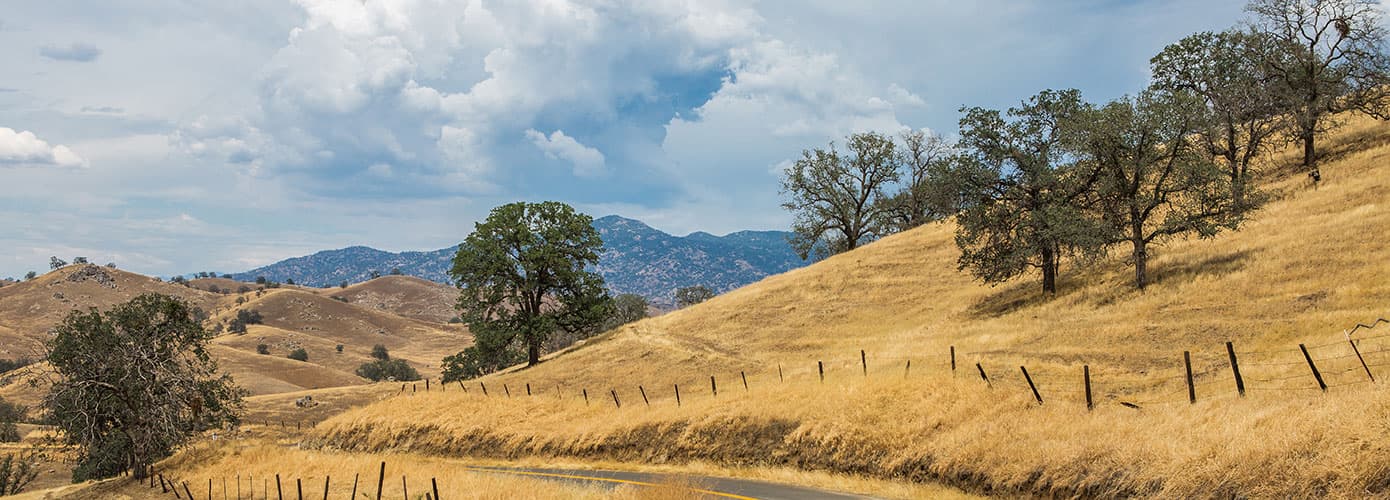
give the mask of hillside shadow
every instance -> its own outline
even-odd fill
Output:
[[[995,318],[1051,301],[1079,297],[1078,302],[1096,306],[1109,306],[1141,293],[1133,287],[1133,269],[1123,258],[1113,258],[1073,273],[1065,273],[1058,278],[1058,294],[1050,296],[1042,292],[1038,279],[1022,280],[996,287],[996,291],[982,298],[968,308],[968,314],[978,318]],[[1250,250],[1243,250],[1197,260],[1171,263],[1150,267],[1150,287],[1193,280],[1202,276],[1221,276],[1236,272],[1244,268],[1253,254]]]

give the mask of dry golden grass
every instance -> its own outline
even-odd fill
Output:
[[[1341,334],[1348,326],[1385,316],[1390,306],[1390,189],[1390,126],[1359,118],[1326,144],[1334,159],[1323,165],[1324,183],[1314,191],[1300,175],[1266,184],[1277,197],[1242,229],[1211,240],[1173,240],[1160,247],[1150,269],[1155,282],[1143,293],[1130,288],[1131,272],[1120,258],[1065,272],[1057,297],[1043,297],[1032,279],[990,288],[957,271],[951,225],[935,223],[717,297],[703,304],[625,327],[538,366],[485,378],[493,398],[458,392],[392,399],[331,419],[317,431],[320,444],[359,450],[402,450],[508,458],[541,456],[678,464],[696,460],[735,466],[768,465],[837,471],[885,478],[943,482],[1004,493],[1173,496],[1357,496],[1388,494],[1390,453],[1384,438],[1390,400],[1380,384],[1369,384]],[[1384,326],[1356,333],[1371,364],[1390,364]],[[1249,397],[1237,398],[1226,362],[1224,342],[1233,341],[1245,364]],[[1334,388],[1322,396],[1296,348],[1306,342]],[[1192,351],[1199,403],[1187,406],[1181,359],[1183,350]],[[1081,402],[1081,365],[1091,366],[1099,407],[1088,413]],[[1047,403],[1036,406],[1017,368],[1027,365]],[[992,375],[994,388],[987,389],[974,371],[977,361]],[[953,378],[947,367],[949,346],[955,346],[960,369]],[[676,409],[669,394],[678,382],[688,399]],[[709,375],[717,376],[721,391],[717,404],[709,395]],[[870,377],[860,375],[859,350],[868,351]],[[826,361],[827,386],[816,381],[816,361]],[[756,390],[744,395],[738,372],[746,372]],[[648,410],[637,393],[639,384],[655,396]],[[617,388],[624,407],[615,411],[608,389]],[[1282,170],[1288,155],[1271,158],[1271,171]],[[576,398],[584,387],[590,392],[590,406]],[[525,383],[542,396],[522,398]],[[1121,402],[1141,402],[1141,411],[1121,406]],[[514,397],[499,397],[506,383]],[[779,367],[789,382],[777,383]]]
[[[345,289],[335,288],[320,289],[319,294],[345,298],[351,303],[364,307],[385,310],[404,317],[439,323],[444,323],[457,315],[454,307],[457,302],[459,293],[454,287],[410,276],[390,275],[351,285]]]

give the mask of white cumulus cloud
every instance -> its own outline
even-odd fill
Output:
[[[566,134],[561,130],[556,130],[548,136],[534,129],[528,129],[525,133],[526,137],[549,158],[569,161],[573,166],[574,175],[582,177],[590,177],[603,175],[607,172],[604,155],[595,148],[586,146]]]
[[[41,166],[86,167],[88,162],[65,145],[51,145],[38,137],[30,131],[17,131],[10,128],[0,127],[0,166]]]

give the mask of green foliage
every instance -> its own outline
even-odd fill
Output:
[[[297,348],[290,352],[287,356],[288,360],[289,359],[305,362],[308,360],[308,355],[306,350],[302,348]]]
[[[1252,210],[1264,201],[1264,196],[1255,189],[1252,180],[1253,162],[1274,145],[1274,138],[1288,130],[1290,122],[1275,96],[1279,91],[1274,77],[1268,71],[1259,52],[1271,46],[1268,36],[1257,32],[1230,30],[1218,33],[1206,32],[1194,34],[1168,46],[1151,60],[1154,90],[1169,94],[1192,94],[1201,99],[1204,108],[1193,134],[1205,153],[1224,162],[1231,187],[1234,208],[1240,211]]]
[[[348,287],[349,285],[348,281],[345,280],[340,282],[339,286],[344,289]]]
[[[1073,162],[1072,144],[1087,107],[1077,90],[1046,90],[1005,114],[993,109],[968,108],[960,122],[960,147],[966,158],[959,163],[956,177],[962,200],[977,200],[964,207],[957,220],[956,242],[962,253],[957,265],[987,283],[1003,282],[1034,268],[1041,270],[1043,291],[1056,293],[1056,278],[1063,257],[1099,247],[1097,225],[1085,214],[1085,203],[1094,179],[1094,169]]]
[[[25,274],[24,279],[26,281],[32,280],[36,278],[38,274],[34,271],[30,271]]]
[[[190,306],[176,297],[145,293],[104,313],[96,310],[70,312],[46,343],[47,359],[57,377],[43,404],[65,440],[79,449],[74,480],[111,477],[124,470],[134,470],[140,478],[148,465],[160,459],[201,431],[238,422],[243,393],[227,374],[220,374],[206,347],[212,336],[198,323]]]
[[[1142,289],[1147,285],[1148,246],[1162,239],[1187,233],[1209,238],[1224,229],[1236,229],[1244,211],[1235,206],[1229,179],[1221,168],[1191,142],[1201,122],[1204,111],[1201,101],[1190,93],[1145,92],[1136,97],[1117,100],[1092,113],[1081,135],[1081,153],[1086,162],[1097,169],[1094,206],[1101,223],[1102,244],[1129,243],[1136,274],[1135,287]]]
[[[619,326],[646,318],[649,304],[645,297],[634,294],[620,294],[614,298],[612,313],[604,324],[603,330],[610,330]]]
[[[801,257],[805,260],[814,254],[820,257],[851,250],[889,233],[892,208],[883,189],[900,178],[899,165],[901,159],[891,138],[878,133],[855,133],[846,138],[847,151],[842,155],[833,142],[825,149],[804,150],[802,157],[784,172],[781,182],[781,192],[788,199],[781,205],[794,215],[791,243]]]
[[[269,347],[267,344],[261,343],[256,346],[256,352],[262,355],[266,355],[270,354]]]
[[[393,267],[390,272],[391,275],[401,275],[403,274],[399,267]]]
[[[462,292],[459,304],[461,316],[475,338],[475,345],[445,360],[446,373],[473,377],[526,358],[530,365],[538,364],[542,344],[555,333],[589,334],[609,316],[611,302],[600,276],[587,269],[598,263],[602,242],[589,216],[575,212],[570,206],[556,202],[530,203],[518,202],[494,208],[485,222],[479,223],[459,248],[450,273]]]
[[[359,366],[356,371],[358,376],[374,381],[413,381],[421,379],[419,373],[404,360],[400,359],[377,359],[376,361],[365,363]]]
[[[372,279],[376,279],[380,277],[381,277],[381,273],[379,271],[373,270],[370,273],[370,278]]]
[[[38,476],[44,458],[42,454],[30,451],[31,452],[9,453],[0,458],[0,496],[18,495]]]
[[[902,133],[897,149],[905,175],[900,190],[882,201],[888,209],[888,225],[891,231],[899,232],[951,216],[963,209],[967,202],[959,197],[963,189],[958,183],[963,179],[957,172],[966,172],[960,169],[960,163],[967,160],[955,152],[953,146],[940,136],[917,130]]]
[[[263,317],[258,311],[259,310],[252,310],[237,310],[236,319],[246,325],[257,324],[261,324],[263,321]]]
[[[389,351],[384,345],[380,344],[375,344],[371,350],[370,355],[373,358],[377,360],[386,360],[390,359]]]
[[[3,373],[15,370],[33,364],[33,360],[26,357],[20,357],[12,360],[0,359],[0,373]]]
[[[337,344],[335,347],[335,351],[339,354],[343,353],[344,349],[344,345],[342,344]]]
[[[227,328],[227,331],[234,334],[242,335],[247,333],[247,328],[245,323],[239,318],[232,319]]]
[[[79,256],[74,258],[72,262],[74,264],[84,264],[82,265],[89,264],[89,260],[85,257]]]
[[[257,276],[255,279],[255,283],[261,285],[265,285],[268,281],[266,277],[262,276]]]
[[[22,437],[19,433],[16,423],[12,421],[0,421],[0,443],[15,442],[21,441]]]
[[[295,283],[293,279],[291,278],[287,278],[285,282],[285,284],[290,285],[295,285]]]
[[[677,308],[684,308],[695,305],[710,299],[716,295],[714,291],[708,287],[703,285],[697,285],[693,286],[680,288],[675,291],[675,297]]]
[[[17,404],[11,403],[0,397],[0,442],[15,442],[20,441],[21,437],[15,424],[24,420],[27,413],[27,408]]]
[[[54,256],[50,256],[50,269],[55,270],[59,269],[67,265],[67,262]]]

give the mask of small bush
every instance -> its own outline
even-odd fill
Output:
[[[240,294],[244,294],[249,292],[253,290],[249,286],[245,285],[242,285],[237,288],[236,292]]]
[[[392,380],[397,381],[413,381],[421,379],[419,373],[404,360],[400,359],[378,360],[360,365],[355,373],[359,376],[372,381]]]
[[[384,345],[380,344],[373,345],[373,347],[370,354],[372,358],[379,360],[389,360],[390,358],[388,349]]]
[[[0,496],[15,495],[20,493],[38,476],[43,457],[40,453],[31,452],[13,453],[0,457]]]
[[[342,344],[337,344],[335,347],[336,352],[340,354],[342,353],[344,349],[344,345]]]
[[[247,328],[244,322],[238,318],[234,318],[230,323],[227,329],[231,333],[241,335],[247,333]]]
[[[306,350],[302,348],[298,348],[290,352],[287,356],[287,358],[303,362],[308,360],[308,355]]]
[[[258,354],[266,355],[270,354],[269,347],[267,344],[262,343],[257,345],[256,350]]]

